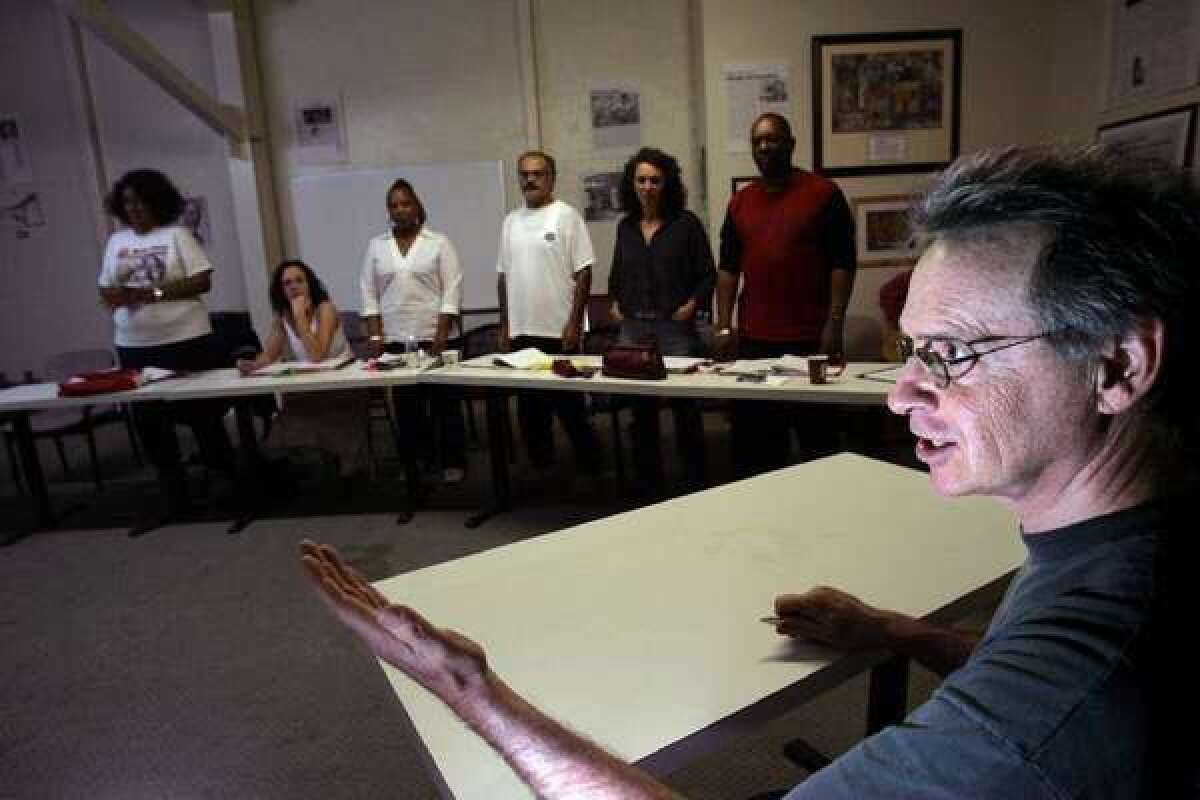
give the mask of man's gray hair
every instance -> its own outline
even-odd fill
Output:
[[[1126,155],[1096,147],[1070,151],[1045,147],[1023,148],[1010,147],[962,157],[945,170],[912,208],[913,229],[930,240],[963,241],[984,239],[1021,227],[1038,229],[1046,239],[1030,280],[1030,301],[1044,331],[1064,331],[1050,340],[1060,353],[1071,358],[1094,358],[1106,344],[1130,333],[1141,320],[1156,318],[1164,323],[1167,339],[1160,373],[1144,408],[1160,439],[1193,450],[1198,417],[1188,386],[1191,361],[1197,357],[1196,319],[1200,317],[1196,262],[1200,255],[1200,194],[1187,174],[1160,163],[1135,160]]]

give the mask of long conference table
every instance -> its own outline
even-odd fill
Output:
[[[20,462],[30,493],[36,529],[54,526],[55,516],[28,417],[39,410],[114,403],[167,402],[206,398],[237,398],[280,393],[379,388],[423,384],[474,386],[488,390],[487,409],[493,491],[493,504],[466,521],[470,528],[511,506],[506,429],[502,421],[507,393],[522,389],[724,399],[747,399],[865,405],[883,404],[889,384],[863,376],[894,365],[875,363],[850,363],[842,375],[823,385],[811,385],[805,376],[778,377],[762,382],[741,381],[727,374],[670,374],[666,380],[644,381],[609,378],[597,373],[589,379],[562,378],[547,370],[520,370],[496,366],[483,367],[460,365],[431,368],[408,367],[376,372],[357,362],[339,370],[289,375],[242,377],[234,368],[190,374],[151,383],[130,391],[82,398],[60,397],[55,383],[21,385],[0,391],[0,418],[13,426]],[[240,440],[246,453],[253,447],[253,426],[245,404],[237,405]],[[599,367],[599,356],[573,356],[573,364]]]
[[[415,607],[435,623],[480,641],[494,670],[535,705],[620,756],[662,776],[886,660],[887,654],[845,654],[781,637],[759,618],[772,613],[773,597],[826,584],[845,589],[869,603],[947,625],[997,600],[1023,556],[1014,516],[997,502],[981,498],[946,500],[933,494],[925,474],[848,453],[810,462],[383,580],[374,585],[391,601]],[[501,759],[438,702],[396,670],[381,663],[403,707],[398,719],[411,725],[443,794],[462,800],[531,797]]]

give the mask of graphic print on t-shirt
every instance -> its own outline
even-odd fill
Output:
[[[144,248],[122,247],[117,254],[116,276],[118,285],[137,287],[151,287],[160,285],[165,281],[168,250],[167,245],[155,245]]]

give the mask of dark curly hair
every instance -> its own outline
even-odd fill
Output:
[[[662,217],[669,220],[679,215],[686,208],[686,190],[682,181],[682,171],[676,159],[670,155],[655,148],[644,147],[632,156],[625,165],[619,189],[619,197],[622,210],[635,219],[640,218],[642,211],[635,187],[635,174],[638,164],[645,163],[663,171],[664,179],[660,207]]]
[[[392,193],[398,190],[403,190],[407,192],[417,206],[419,223],[423,226],[426,222],[426,211],[418,195],[410,182],[402,178],[397,178],[389,188],[385,196],[385,204],[390,203],[390,198]]]
[[[297,259],[284,261],[276,267],[272,275],[269,286],[269,295],[272,308],[278,314],[282,316],[290,309],[290,303],[284,291],[283,284],[283,275],[286,269],[293,267],[299,268],[305,273],[314,310],[324,302],[329,299],[329,295],[322,282],[311,268],[304,262]]]
[[[159,171],[151,169],[140,169],[128,172],[116,181],[106,199],[105,204],[108,211],[126,225],[130,224],[124,208],[124,194],[127,189],[132,189],[148,210],[157,226],[171,225],[181,216],[185,206],[184,198],[166,175]]]

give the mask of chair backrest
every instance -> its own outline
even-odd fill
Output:
[[[876,361],[883,360],[882,350],[883,338],[882,325],[878,319],[861,315],[847,315],[845,320],[843,348],[846,359],[850,361]]]
[[[116,365],[116,360],[113,353],[107,349],[96,348],[64,352],[48,357],[44,365],[44,381],[59,383],[77,374],[107,369]]]
[[[351,350],[358,359],[365,359],[368,355],[368,336],[365,323],[359,313],[354,311],[339,311],[339,320],[344,334]]]
[[[499,333],[500,325],[496,323],[490,323],[470,329],[462,335],[462,356],[463,360],[499,351]]]
[[[245,311],[210,311],[210,319],[214,335],[218,341],[217,350],[221,357],[220,366],[229,367],[233,366],[238,353],[242,351],[252,350],[256,353],[262,350],[261,342],[255,330],[249,313]]]
[[[610,346],[616,342],[618,335],[618,328],[614,323],[593,328],[584,334],[583,353],[591,355],[602,355]]]

